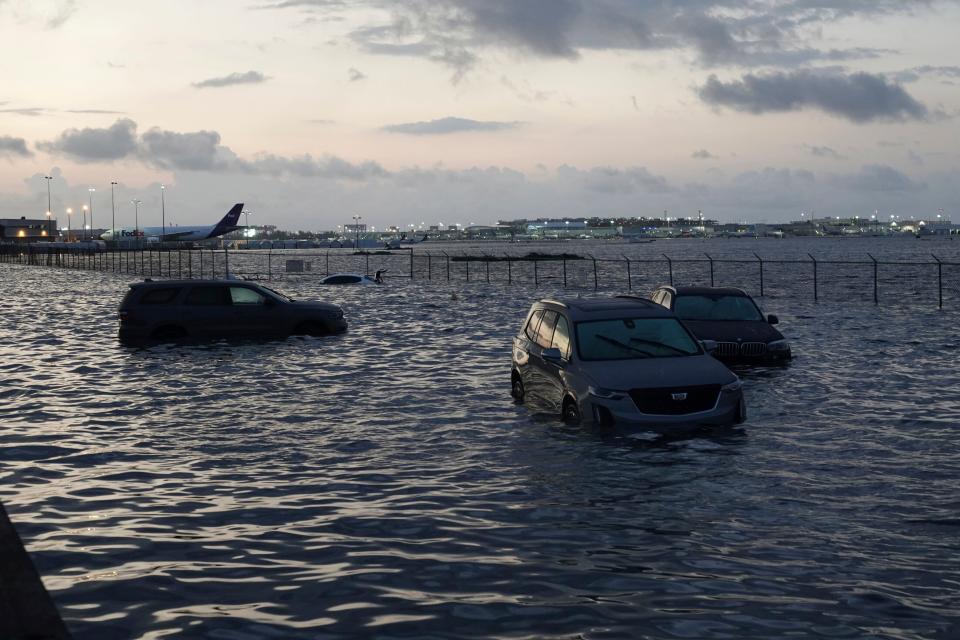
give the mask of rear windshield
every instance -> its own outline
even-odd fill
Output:
[[[625,318],[619,319],[580,322],[575,325],[579,353],[582,360],[620,360],[665,357],[693,356],[701,353],[700,347],[678,320],[674,318]]]
[[[180,290],[178,287],[165,287],[163,288],[153,288],[146,291],[141,297],[139,303],[143,305],[160,305],[169,304],[173,302]]]
[[[702,295],[683,295],[676,298],[674,311],[680,319],[698,321],[758,321],[763,319],[761,313],[751,299],[745,296],[723,295],[714,296]]]

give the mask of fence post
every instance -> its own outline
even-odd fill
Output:
[[[815,302],[818,301],[818,276],[817,263],[816,259],[809,252],[808,255],[811,258],[813,266],[814,288],[814,298]]]
[[[873,296],[875,305],[879,304],[878,303],[878,263],[876,259],[869,253],[866,254],[869,256],[873,263]]]
[[[669,275],[669,283],[672,287],[674,283],[672,261],[670,257],[665,254],[662,254],[668,263]]]
[[[486,283],[490,283],[490,260],[486,253],[483,253],[484,257],[489,259],[485,261],[486,275]]]
[[[442,252],[446,258],[446,279],[448,283],[450,280],[450,258],[449,253],[448,255],[446,251],[442,251]]]
[[[505,253],[505,257],[507,262],[508,268],[508,284],[512,284],[512,259],[509,255]]]
[[[588,253],[593,263],[594,281],[595,286],[594,287],[594,291],[598,290],[598,281],[597,262],[596,258]]]
[[[938,257],[933,254],[930,255],[937,261],[938,279],[938,286],[939,308],[942,309],[943,307],[943,299],[942,276],[942,261]]]
[[[427,254],[428,269],[427,278],[428,280],[432,280],[432,254],[428,253]]]
[[[539,283],[538,282],[538,262],[539,261],[534,258],[533,262],[534,266],[534,271],[535,287],[537,287]]]
[[[755,252],[754,254],[759,263],[760,294],[760,298],[764,296],[764,263],[762,258]]]
[[[715,286],[714,279],[714,261],[712,257],[705,253],[704,255],[708,258],[710,266],[710,286],[713,287]]]
[[[465,269],[466,276],[466,280],[469,284],[470,280],[470,261],[469,256],[466,256],[465,264],[466,270]]]
[[[410,251],[409,259],[410,281],[413,282],[414,280],[414,250],[411,246]]]
[[[369,273],[369,252],[368,252],[366,253],[365,254],[365,271],[364,275],[368,275]]]
[[[272,281],[272,246],[268,250],[268,281]]]
[[[567,262],[565,257],[564,257],[562,263],[563,261],[563,283],[565,289],[567,286]]]
[[[200,279],[203,279],[203,251],[202,246],[199,252],[199,265]]]
[[[622,255],[626,262],[627,269],[628,291],[632,291],[631,263],[630,259],[626,256]]]

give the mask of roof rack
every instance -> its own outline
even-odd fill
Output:
[[[661,305],[647,298],[638,295],[632,294],[621,294],[614,296],[617,298],[630,299],[645,303],[652,306],[661,307]]]
[[[545,303],[550,303],[555,304],[562,307],[567,308],[568,305],[564,302],[551,298],[545,298],[540,300],[540,302]]]

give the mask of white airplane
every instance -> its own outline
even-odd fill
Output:
[[[244,203],[237,203],[230,210],[219,222],[213,225],[199,226],[166,226],[166,234],[163,227],[125,228],[108,230],[99,237],[103,240],[110,241],[117,240],[122,241],[126,240],[175,241],[198,241],[215,238],[244,227],[237,225]]]

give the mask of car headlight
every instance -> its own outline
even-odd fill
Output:
[[[589,395],[600,399],[615,400],[620,400],[624,398],[626,392],[598,387],[590,386],[588,390]]]
[[[738,378],[733,381],[720,387],[722,392],[734,392],[739,391],[742,387],[742,381]]]
[[[768,343],[768,350],[775,352],[782,352],[790,350],[790,345],[787,339],[781,339]]]

